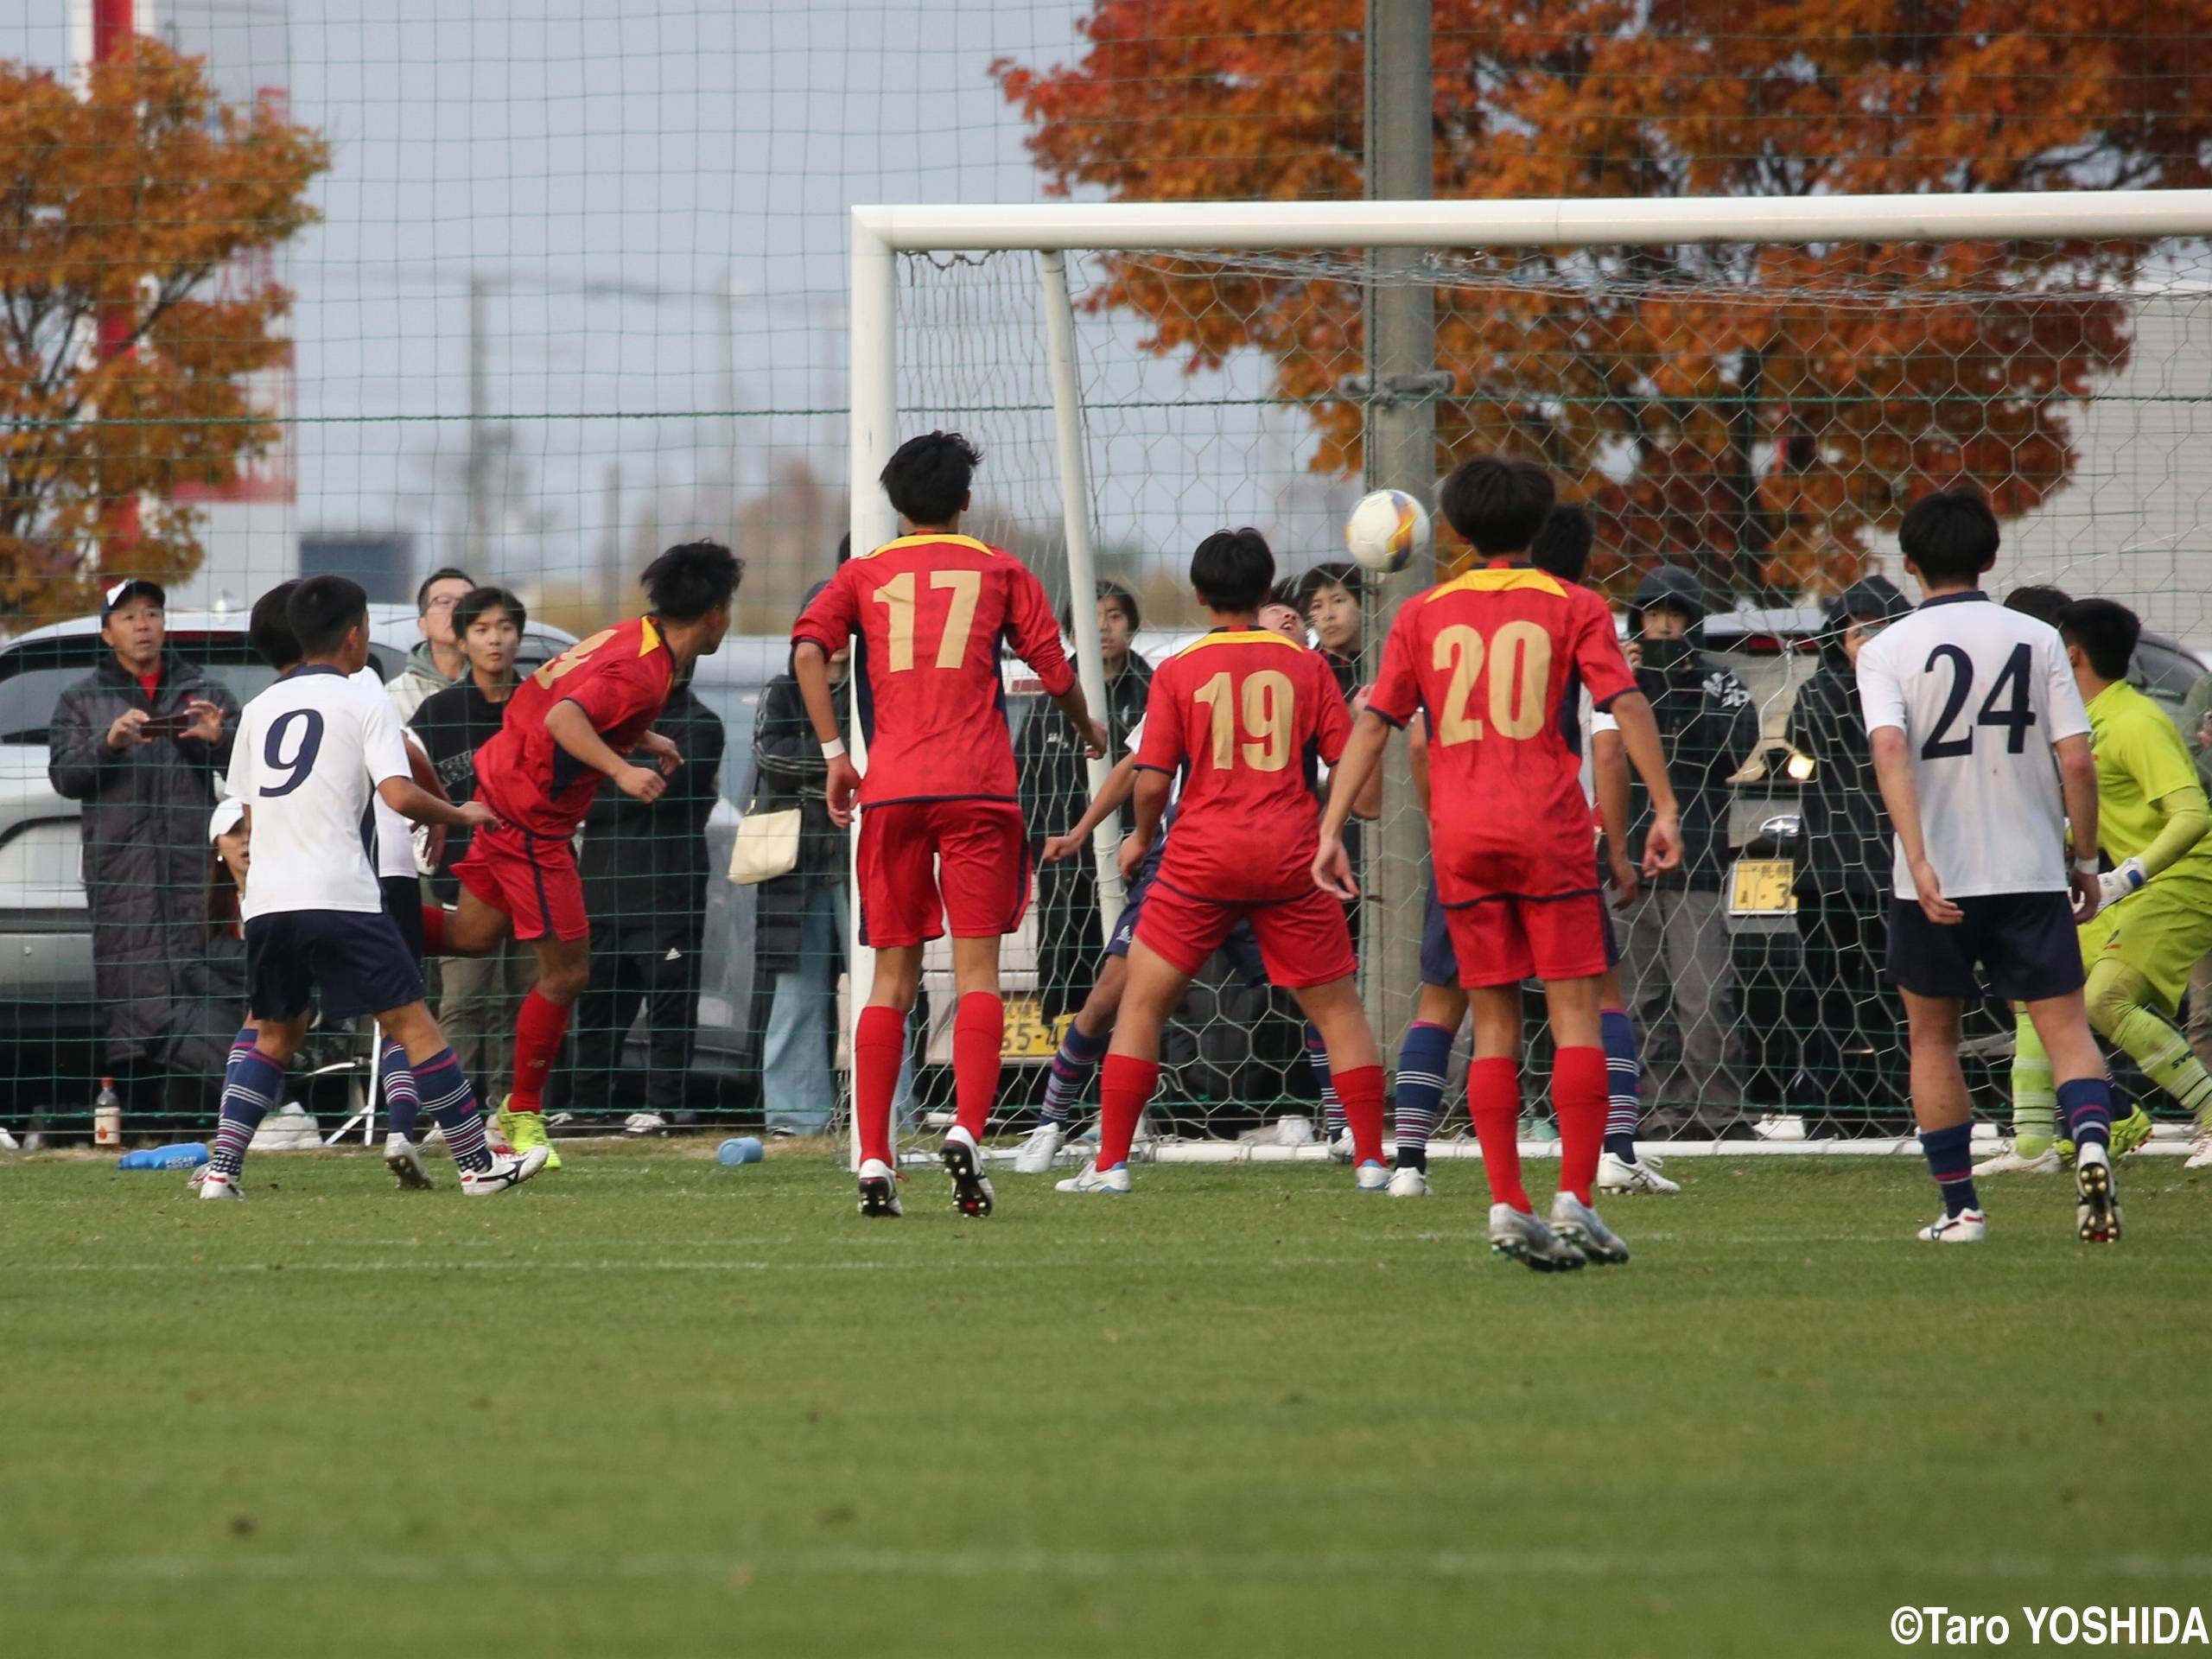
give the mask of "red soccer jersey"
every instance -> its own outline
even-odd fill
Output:
[[[1615,635],[1611,612],[1598,594],[1535,569],[1497,562],[1436,587],[1403,604],[1389,636],[1368,708],[1398,726],[1425,709],[1428,724],[1432,854],[1441,899],[1448,907],[1495,893],[1549,898],[1595,887],[1591,809],[1580,781],[1580,693],[1586,686],[1599,709],[1637,686]]]
[[[476,757],[477,796],[509,823],[532,835],[566,840],[584,819],[602,775],[566,753],[545,727],[545,716],[562,701],[576,702],[609,747],[625,756],[650,728],[665,705],[674,676],[674,659],[652,618],[625,621],[582,641],[524,678],[509,700],[501,729],[479,749]]]
[[[1215,630],[1160,664],[1152,680],[1137,766],[1185,776],[1157,879],[1196,899],[1263,903],[1295,897],[1313,887],[1310,867],[1318,846],[1318,763],[1336,764],[1351,734],[1350,715],[1325,658],[1272,631],[1255,628]]]
[[[1016,799],[1016,773],[1002,694],[999,645],[1004,639],[1039,676],[1047,695],[1063,696],[1074,680],[1045,590],[1034,575],[1009,554],[964,536],[931,534],[902,537],[844,563],[796,623],[792,643],[811,641],[832,655],[859,635],[853,682],[868,753],[859,800],[862,807],[947,798]]]

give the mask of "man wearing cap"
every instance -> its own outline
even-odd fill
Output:
[[[177,977],[199,957],[207,906],[208,815],[228,759],[239,709],[231,692],[213,677],[165,647],[165,591],[149,579],[127,578],[111,585],[104,597],[101,634],[111,655],[60,694],[49,725],[49,781],[58,794],[81,803],[82,868],[92,923],[95,980],[105,1047],[104,1068],[145,1070],[162,1052],[175,1004],[188,992]]]

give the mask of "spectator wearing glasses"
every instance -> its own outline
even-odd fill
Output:
[[[423,702],[435,693],[461,683],[468,677],[469,665],[454,626],[454,607],[478,586],[473,578],[455,568],[445,567],[433,572],[417,588],[418,626],[423,640],[411,651],[403,669],[387,683],[387,689],[404,722],[411,722]]]

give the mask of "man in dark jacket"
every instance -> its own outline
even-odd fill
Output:
[[[112,654],[89,675],[62,691],[49,724],[49,782],[59,795],[81,803],[80,831],[105,1065],[119,1070],[158,1060],[175,1005],[188,995],[176,976],[200,957],[208,888],[207,824],[237,725],[238,702],[222,683],[165,647],[165,591],[151,581],[128,578],[106,590],[101,635]]]
[[[575,1006],[573,1080],[568,1093],[569,1109],[608,1116],[629,1108],[672,1120],[683,1106],[684,1085],[696,1042],[709,862],[705,830],[716,800],[726,737],[719,718],[683,679],[674,685],[653,729],[674,741],[683,760],[658,798],[647,803],[622,793],[610,779],[599,790],[585,822],[579,869],[593,931],[592,976]],[[622,1049],[633,1020],[642,1015],[647,1064],[641,1088],[623,1074]],[[632,764],[654,764],[641,751]]]
[[[1089,991],[1096,961],[1105,943],[1100,931],[1095,862],[1086,857],[1037,866],[1038,890],[1036,912],[1041,1014],[1047,1025],[1080,1005]],[[1091,792],[1080,735],[1066,722],[1041,709],[1022,726],[1015,745],[1020,797],[1033,860],[1046,841],[1066,833],[1084,815]],[[1152,669],[1131,647],[1141,621],[1138,602],[1130,590],[1110,580],[1098,581],[1096,601],[1105,685],[1109,766],[1125,753],[1127,732],[1141,721],[1148,696]],[[1071,636],[1071,614],[1062,611],[1062,633]]]
[[[1706,605],[1696,576],[1686,568],[1663,565],[1645,576],[1629,613],[1629,656],[1656,721],[1680,804],[1682,855],[1680,868],[1647,882],[1625,916],[1622,941],[1624,986],[1644,1046],[1649,1132],[1659,1135],[1749,1133],[1741,1113],[1744,1091],[1729,1063],[1733,979],[1721,891],[1729,857],[1730,778],[1751,757],[1759,735],[1758,712],[1740,680],[1699,649]],[[1638,860],[1651,811],[1640,782],[1632,788],[1631,860]],[[1677,1040],[1670,1046],[1656,1041],[1656,1028],[1671,1008]]]
[[[1798,926],[1805,943],[1804,1033],[1805,1068],[1834,1105],[1863,1108],[1902,1098],[1880,1076],[1902,1053],[1894,1002],[1881,983],[1891,862],[1890,838],[1856,686],[1855,663],[1861,645],[1912,607],[1888,580],[1874,575],[1853,584],[1828,605],[1821,640],[1821,665],[1796,695],[1787,731],[1793,773],[1804,771],[1796,880]]]

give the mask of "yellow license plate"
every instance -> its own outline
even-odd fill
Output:
[[[1732,868],[1730,912],[1738,916],[1794,912],[1798,903],[1793,891],[1795,871],[1793,861],[1769,859],[1738,859]]]
[[[1051,1059],[1057,1052],[1065,1027],[1072,1016],[1065,1015],[1056,1021],[1048,1022],[1043,1018],[1040,1001],[1034,996],[1017,996],[1006,999],[1002,1058],[1008,1059]]]

